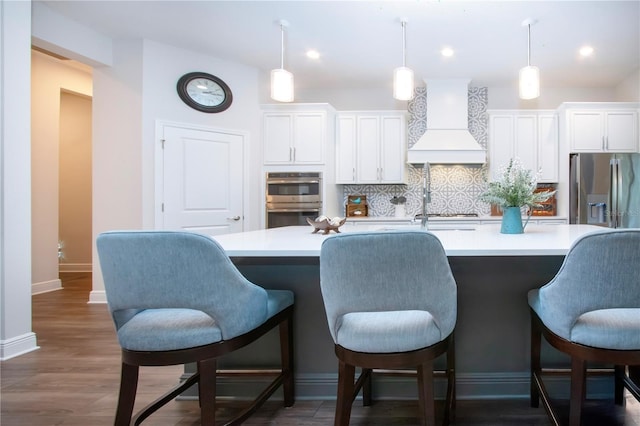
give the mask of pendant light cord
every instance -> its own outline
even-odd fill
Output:
[[[528,24],[528,66],[530,66],[530,52],[531,48],[530,35],[531,24]]]
[[[403,20],[402,22],[403,36],[403,67],[406,67],[406,21]]]
[[[282,24],[280,24],[281,32],[281,69],[284,69],[284,29]]]

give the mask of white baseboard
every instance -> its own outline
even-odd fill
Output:
[[[18,356],[38,349],[35,333],[31,332],[9,339],[0,341],[0,361],[4,361]]]
[[[92,263],[59,263],[59,272],[92,272]]]
[[[62,284],[60,279],[53,280],[42,282],[32,284],[32,295],[44,293],[48,292],[62,289]]]
[[[106,294],[104,290],[99,291],[91,290],[89,298],[89,302],[90,304],[107,303]]]

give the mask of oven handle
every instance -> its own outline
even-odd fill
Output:
[[[267,213],[279,213],[298,212],[316,212],[316,213],[320,211],[320,208],[278,208],[276,209],[267,209]]]
[[[266,184],[284,184],[299,183],[306,184],[304,183],[315,184],[319,184],[321,180],[317,179],[268,179]]]

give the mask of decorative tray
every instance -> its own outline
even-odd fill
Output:
[[[341,226],[346,222],[346,217],[342,218],[339,217],[329,218],[325,216],[321,216],[312,221],[310,218],[306,218],[307,222],[315,229],[312,233],[318,233],[319,231],[323,231],[323,234],[328,234],[332,230],[336,232],[336,233],[340,233],[339,228]]]

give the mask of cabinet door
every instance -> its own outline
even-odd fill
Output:
[[[571,111],[569,119],[570,146],[573,152],[599,152],[603,151],[604,145],[604,126],[603,113],[600,111]]]
[[[606,142],[605,147],[607,151],[614,152],[638,152],[638,135],[637,131],[638,127],[637,113],[633,111],[622,111],[618,112],[607,112],[605,116],[606,118]]]
[[[501,179],[502,168],[506,166],[513,154],[514,126],[513,115],[491,115],[490,120],[489,164],[491,180],[494,181]]]
[[[263,156],[265,164],[288,164],[292,162],[293,158],[293,153],[292,149],[293,139],[292,129],[293,123],[293,114],[268,113],[263,115],[264,131],[264,154]]]
[[[532,170],[533,173],[537,173],[537,119],[536,115],[516,115],[514,118],[514,138],[513,157],[518,158],[525,169]]]
[[[351,184],[356,182],[356,148],[357,126],[356,117],[353,115],[342,115],[337,117],[336,124],[336,183],[341,184]]]
[[[357,156],[356,179],[358,183],[377,183],[380,179],[380,167],[379,163],[380,149],[380,118],[377,116],[357,116]]]
[[[405,172],[406,168],[405,151],[405,120],[403,116],[383,116],[381,119],[381,132],[380,167],[381,181],[384,183],[404,183]]]
[[[294,119],[293,162],[297,164],[324,164],[324,158],[326,118],[324,113],[315,113],[301,113],[295,114]]]
[[[539,182],[546,183],[553,183],[558,182],[558,170],[559,166],[558,151],[558,122],[557,117],[553,114],[542,114],[538,116],[538,158]]]

